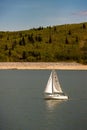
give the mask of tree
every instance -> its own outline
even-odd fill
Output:
[[[25,45],[25,39],[26,38],[22,37],[22,45],[26,46]]]
[[[76,43],[78,43],[79,39],[77,35],[76,38]]]
[[[20,39],[19,41],[19,45],[21,46],[22,45],[22,41]]]
[[[42,41],[42,37],[40,35],[35,37],[36,41],[41,42]]]
[[[65,43],[68,44],[69,44],[68,38],[66,37]]]
[[[37,30],[43,30],[43,27],[39,26],[41,27],[37,28]]]
[[[33,34],[29,35],[28,36],[28,41],[32,43],[34,43],[34,41]]]
[[[11,49],[9,49],[8,56],[11,57]]]
[[[58,31],[57,30],[55,25],[54,28],[54,32]]]
[[[52,39],[50,35],[49,39],[49,43],[52,43]]]
[[[9,36],[8,35],[7,40],[9,40]]]
[[[27,57],[26,52],[24,50],[22,54],[22,59],[24,59],[24,61]]]
[[[86,29],[86,26],[84,22],[83,25],[83,29]]]
[[[20,38],[19,45],[21,45],[25,46],[25,40],[23,36],[21,40]]]
[[[6,43],[5,47],[5,51],[8,50],[8,47]]]
[[[16,40],[12,42],[12,49],[13,51],[17,43]]]
[[[68,34],[71,35],[71,30],[69,30]]]

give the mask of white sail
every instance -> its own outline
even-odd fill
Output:
[[[45,89],[45,93],[51,93],[52,95],[52,71],[48,80],[47,85]]]
[[[53,99],[57,100],[55,99],[62,100],[68,99],[68,96],[65,95],[62,90],[60,86],[60,84],[56,73],[54,69],[51,73],[47,83],[47,85],[44,92],[45,92],[45,99]]]
[[[61,90],[60,84],[56,73],[53,69],[53,93],[63,93],[62,88]]]
[[[53,70],[51,73],[49,78],[47,84],[45,91],[45,93],[63,93],[59,83],[57,75],[55,71]]]

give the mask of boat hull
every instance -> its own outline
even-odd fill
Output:
[[[67,100],[68,98],[68,96],[64,95],[55,95],[51,94],[49,95],[45,95],[45,99],[48,100]]]

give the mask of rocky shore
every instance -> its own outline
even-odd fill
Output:
[[[87,70],[87,65],[83,65],[78,63],[73,62],[69,63],[65,62],[0,62],[0,69],[52,69],[67,70]]]

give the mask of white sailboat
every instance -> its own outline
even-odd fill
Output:
[[[48,80],[44,93],[45,99],[52,99],[63,100],[68,99],[68,96],[64,94],[60,86],[60,85],[57,74],[55,70],[52,70],[52,71]]]

